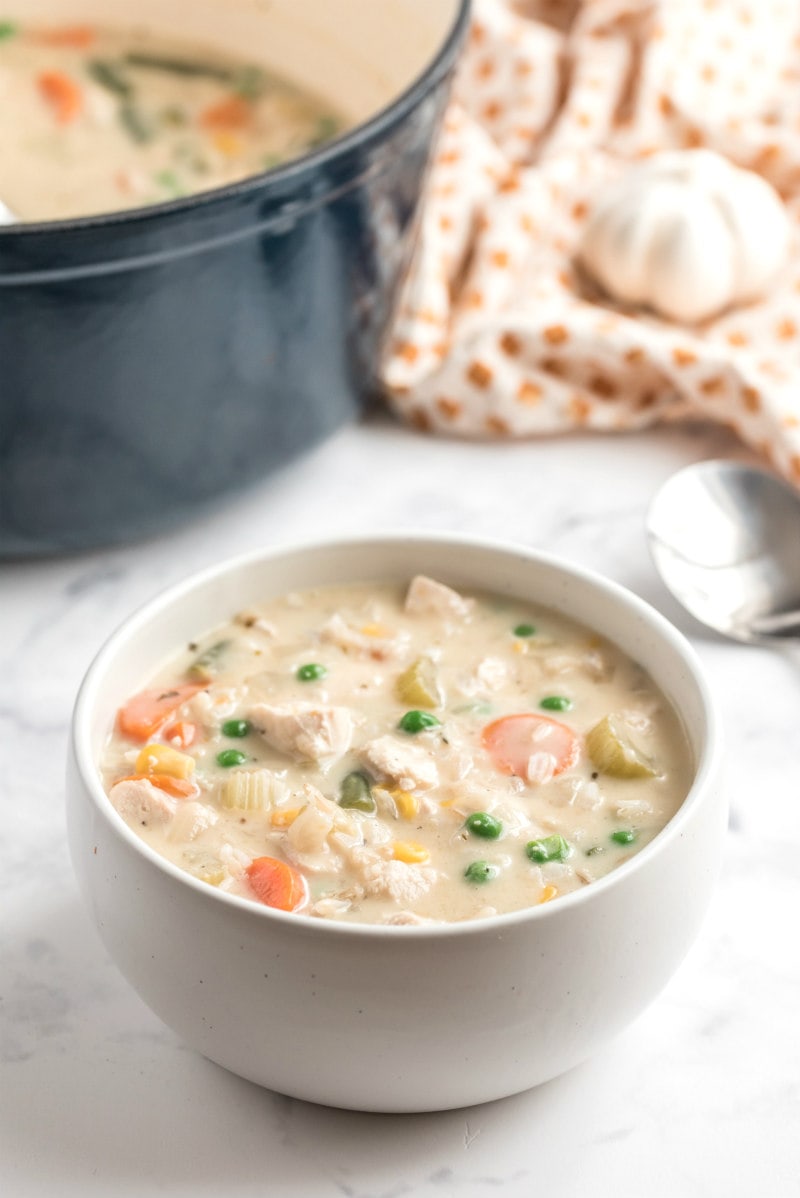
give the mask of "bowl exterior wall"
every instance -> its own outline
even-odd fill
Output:
[[[189,1044],[224,1067],[263,1086],[312,1102],[367,1111],[406,1112],[462,1107],[516,1093],[554,1077],[586,1058],[630,1022],[660,991],[693,942],[716,876],[725,815],[721,787],[710,786],[681,836],[656,861],[581,904],[555,904],[546,916],[444,938],[367,936],[343,939],[326,927],[240,911],[194,891],[133,852],[95,815],[73,765],[70,769],[69,828],[71,849],[81,886],[107,950],[146,1003]],[[132,903],[119,903],[120,893],[136,896]]]

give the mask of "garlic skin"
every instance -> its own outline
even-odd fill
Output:
[[[585,269],[615,299],[648,306],[677,323],[700,322],[734,304],[747,302],[760,296],[785,262],[790,244],[790,224],[780,197],[766,181],[754,173],[737,167],[710,150],[661,153],[634,167],[600,192],[587,220],[577,257]]]

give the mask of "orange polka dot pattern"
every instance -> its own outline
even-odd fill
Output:
[[[725,423],[800,487],[800,4],[795,0],[577,0],[476,0],[472,30],[434,162],[416,251],[382,368],[382,381],[394,409],[419,428],[467,436],[516,437],[557,433],[578,427],[601,430],[641,428],[656,421],[700,416]],[[780,191],[795,227],[795,251],[766,299],[686,329],[602,297],[573,265],[574,253],[596,189],[638,159],[655,152],[693,146],[708,147],[767,178]]]

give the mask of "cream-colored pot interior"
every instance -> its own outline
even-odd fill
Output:
[[[460,7],[458,0],[228,0],[137,0],[135,7],[122,0],[19,0],[4,7],[4,15],[31,24],[69,24],[91,23],[122,28],[143,28],[194,44],[206,44],[250,62],[258,61],[302,88],[308,88],[358,124],[369,119],[412,85],[435,57],[453,25]]]

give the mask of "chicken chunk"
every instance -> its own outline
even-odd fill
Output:
[[[402,649],[407,638],[399,635],[392,635],[376,626],[372,626],[369,631],[356,629],[347,624],[339,613],[335,613],[320,630],[321,639],[325,642],[333,644],[347,653],[352,653],[377,660],[384,660],[396,656]]]
[[[193,801],[181,803],[180,809],[172,822],[169,833],[170,838],[178,843],[190,842],[203,832],[217,823],[219,818],[217,812],[207,804]]]
[[[388,897],[401,906],[413,903],[423,896],[432,886],[436,878],[436,871],[428,866],[408,864],[401,861],[378,858],[364,861],[361,873],[366,896]]]
[[[390,735],[386,735],[368,742],[361,751],[362,760],[379,781],[389,781],[404,790],[428,789],[438,784],[438,769],[430,751],[422,746],[402,741]]]
[[[111,802],[120,815],[130,824],[148,825],[168,823],[175,815],[179,806],[179,800],[169,795],[145,779],[126,779],[114,784],[109,793]]]
[[[319,761],[342,756],[350,746],[353,730],[353,719],[348,709],[340,706],[320,706],[305,701],[282,705],[256,704],[251,707],[249,717],[254,727],[272,747],[297,761]]]
[[[463,619],[469,615],[473,605],[472,601],[464,598],[454,590],[424,575],[418,575],[413,578],[409,586],[405,602],[405,611],[409,614],[432,614],[444,617]]]

